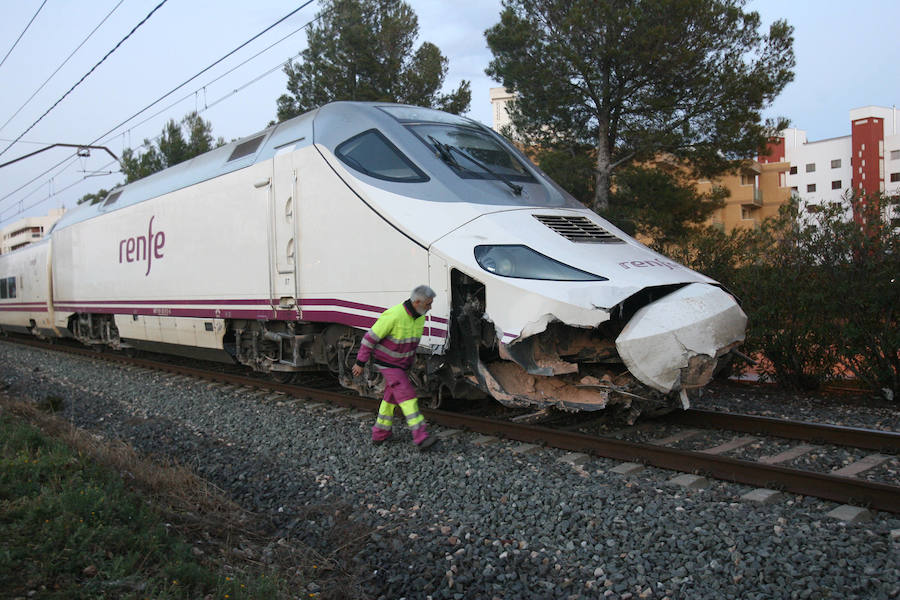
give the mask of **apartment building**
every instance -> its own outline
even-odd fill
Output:
[[[65,211],[65,207],[55,209],[51,209],[47,215],[27,217],[15,222],[0,230],[0,254],[4,254],[25,246],[41,239],[62,216]]]
[[[734,173],[724,175],[712,180],[702,180],[697,183],[698,192],[707,193],[715,186],[725,187],[729,192],[723,207],[714,211],[707,221],[708,224],[727,232],[737,229],[755,228],[766,218],[777,215],[780,207],[790,199],[790,190],[783,186],[784,175],[790,168],[790,164],[785,162],[765,163],[753,161],[744,164]]]
[[[890,196],[900,195],[900,139],[897,107],[868,106],[849,110],[851,135],[810,142],[804,130],[786,128],[771,146],[769,156],[759,158],[761,163],[789,163],[790,167],[780,183],[799,198],[803,208],[810,212],[827,203],[840,203],[851,191],[865,194],[884,193]]]
[[[803,210],[813,214],[821,206],[831,203],[840,203],[852,191],[900,196],[900,112],[894,107],[866,106],[849,110],[850,135],[815,141],[808,141],[806,131],[794,128],[784,129],[770,145],[768,155],[746,163],[734,173],[722,176],[712,181],[698,181],[698,191],[707,193],[714,185],[726,187],[731,193],[724,206],[713,214],[708,223],[728,231],[737,228],[753,228],[767,217],[777,214],[779,208],[793,196],[798,197]],[[493,111],[493,128],[498,131],[510,122],[505,105],[515,96],[503,88],[491,88],[490,95]],[[894,206],[889,217],[900,227],[900,208]]]

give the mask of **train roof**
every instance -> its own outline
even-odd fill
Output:
[[[116,210],[244,168],[273,157],[280,148],[290,144],[301,146],[313,143],[312,125],[319,108],[237,140],[131,183],[113,189],[102,202],[91,205],[83,205],[65,214],[55,225],[53,230],[61,229],[102,214]]]
[[[363,110],[374,108],[393,106],[406,111],[405,118],[451,122],[484,127],[471,119],[416,106],[379,102],[361,102],[340,101],[330,103],[299,116],[275,125],[133,182],[113,189],[102,202],[91,205],[83,205],[67,213],[59,220],[51,231],[64,228],[100,215],[142,202],[252,165],[270,159],[284,146],[302,147],[321,140],[315,140],[313,124],[321,110],[327,112],[330,131],[326,137],[343,139],[358,129],[351,125]],[[371,118],[384,118],[386,114],[368,116]]]

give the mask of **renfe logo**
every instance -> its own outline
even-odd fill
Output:
[[[154,234],[151,226],[155,216],[150,219],[147,235],[127,238],[120,241],[119,248],[119,261],[120,265],[124,261],[129,263],[147,260],[147,268],[145,276],[149,274],[151,267],[153,258],[160,259],[164,256],[162,252],[165,242],[165,235],[163,231],[159,231]]]
[[[658,259],[650,259],[652,260],[632,261],[628,261],[617,263],[620,267],[626,270],[633,268],[660,267],[664,267],[672,270],[681,266],[676,263],[671,262]]]

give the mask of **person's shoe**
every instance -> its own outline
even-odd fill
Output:
[[[372,444],[375,445],[380,445],[391,440],[393,436],[392,435],[382,439],[372,439]]]
[[[439,439],[433,436],[429,436],[420,443],[419,442],[418,447],[419,451],[426,451],[434,445]]]

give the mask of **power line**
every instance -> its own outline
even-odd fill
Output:
[[[4,64],[9,56],[22,38],[43,8],[47,1],[48,0],[44,0],[40,6],[17,39],[4,57],[0,63],[0,68]]]
[[[205,89],[266,52],[272,48],[306,28],[319,19],[321,15],[304,24],[285,36],[240,63],[234,67],[208,82],[199,88],[183,96],[177,100],[138,123],[132,126],[128,129],[132,130],[162,114],[187,99]],[[285,65],[288,61],[283,61],[271,70],[266,72],[261,76],[238,88],[235,91],[242,89],[253,83],[259,79],[271,73],[271,71],[281,66]],[[206,106],[207,109],[220,102],[234,93],[233,92]],[[287,59],[290,60],[300,55],[299,54]]]
[[[50,199],[55,195],[58,195],[81,183],[90,177],[85,176],[63,188],[58,190],[35,202],[26,207],[21,208],[20,211],[11,216],[19,214],[38,206]],[[105,169],[116,162],[112,161],[102,166],[101,169]],[[9,210],[0,212],[0,223],[4,220],[1,216]],[[26,198],[27,196],[20,201],[20,202]],[[41,188],[36,188],[37,190]]]
[[[25,107],[46,85],[93,35],[119,7],[125,0],[120,0],[113,8],[76,48],[70,54],[25,102],[19,108],[0,128],[1,132]]]
[[[8,193],[0,199],[1,202],[20,191],[44,176],[45,175],[51,172],[68,161],[75,158],[77,156],[73,154],[62,160],[16,189]],[[63,170],[68,167],[67,165]]]
[[[148,105],[95,139],[90,143],[93,144],[127,123],[153,106],[166,98],[227,58],[269,31],[313,2],[315,0],[306,0],[302,5],[290,12],[280,19],[249,39],[208,66],[186,80]]]
[[[300,55],[300,52],[296,55],[289,58],[261,74],[253,79],[216,100],[208,104],[204,110],[211,108],[219,103],[232,96],[274,72],[280,68],[285,66],[287,63]]]
[[[16,203],[0,211],[0,223],[1,223],[47,200],[49,198],[44,198],[40,201],[27,207],[21,209],[13,214],[9,217],[4,218],[3,215],[5,215],[10,211],[15,209]],[[45,174],[62,164],[69,162],[57,174],[50,178],[51,180],[65,172],[70,167],[75,163],[76,155],[71,155],[49,170],[44,173]],[[17,201],[20,204],[33,195],[42,189],[43,185],[33,189]],[[29,184],[41,177],[41,175],[32,180]]]
[[[313,0],[309,0],[280,19],[210,65],[144,108],[111,129],[91,142],[93,144],[107,135],[150,108],[211,68],[270,30],[303,8],[311,4]],[[73,160],[76,156],[72,155],[62,160],[16,189],[8,193],[0,198],[0,203],[66,163]],[[230,93],[214,101],[212,105],[218,104],[220,102],[259,80],[285,64],[294,57],[292,57],[280,63],[249,82],[237,88]],[[316,17],[291,33],[272,44],[263,51],[267,50],[295,34],[315,22],[320,17]],[[19,211],[13,215],[20,214],[25,211],[36,206],[50,198],[50,195],[48,197]],[[237,68],[261,54],[260,52],[227,72],[226,75],[232,72]],[[65,191],[88,177],[84,177],[73,184],[59,191]],[[10,208],[0,211],[0,223],[4,220],[1,216],[8,212]],[[58,173],[54,177],[60,174],[70,167],[72,163],[70,162]],[[18,201],[20,202],[35,192],[33,191]],[[209,83],[213,83],[223,76],[220,76]],[[192,95],[192,93],[178,101],[179,102]],[[109,163],[102,168],[114,163]],[[177,102],[168,107],[174,106]]]
[[[19,136],[16,141],[20,139],[37,124],[77,87],[98,67],[112,54],[139,28],[161,7],[169,0],[162,0],[158,5],[151,10],[145,18],[141,21],[112,49],[96,64],[75,84],[61,97],[42,115]],[[0,157],[11,148],[16,143],[15,141],[0,152]]]

